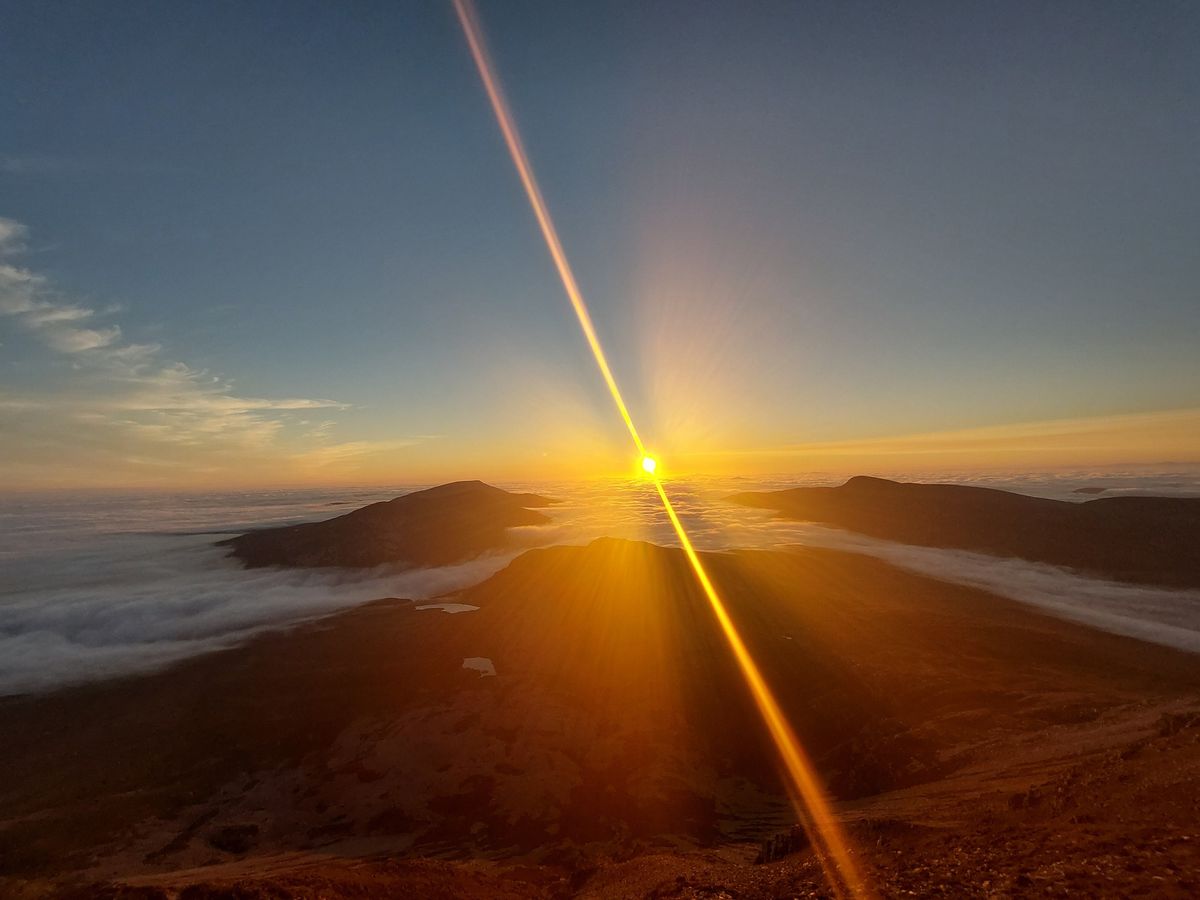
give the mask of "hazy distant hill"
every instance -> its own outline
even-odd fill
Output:
[[[545,523],[549,518],[531,508],[549,506],[552,501],[538,495],[511,493],[476,480],[447,484],[370,505],[327,521],[256,531],[219,543],[232,548],[232,554],[251,568],[274,565],[302,567],[370,567],[388,563],[409,566],[438,566],[457,562],[506,545],[509,527]]]
[[[1180,587],[1200,587],[1200,499],[1140,497],[1112,497],[1077,503],[1035,498],[1005,491],[960,485],[902,483],[860,475],[837,487],[799,488],[773,492],[736,494],[729,499],[738,504],[776,510],[789,518],[825,523],[875,537],[912,544],[975,551],[1077,568],[1120,580]]]

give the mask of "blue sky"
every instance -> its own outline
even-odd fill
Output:
[[[479,14],[538,175],[612,361],[644,435],[692,466],[807,468],[815,446],[1032,423],[1134,416],[1198,406],[1200,313],[1200,9],[1188,4],[786,4],[481,2]],[[5,485],[175,484],[492,477],[623,468],[624,436],[566,304],[496,129],[449,3],[288,3],[5,3],[0,58],[0,214],[10,225],[2,248],[8,313],[0,318],[0,439],[11,461]],[[1154,448],[1119,443],[1044,462],[1154,461]],[[1161,459],[1177,459],[1187,440],[1164,439]]]

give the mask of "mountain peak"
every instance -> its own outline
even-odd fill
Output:
[[[512,493],[477,480],[455,482],[405,494],[388,501],[380,501],[325,521],[251,532],[221,543],[232,548],[232,554],[249,567],[270,566],[314,567],[437,566],[459,562],[508,545],[508,528],[546,523],[548,518],[534,509],[554,502],[538,495]]]

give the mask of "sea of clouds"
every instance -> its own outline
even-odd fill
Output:
[[[584,543],[606,535],[676,546],[676,538],[653,489],[645,482],[600,481],[569,485],[513,485],[513,489],[533,489],[557,499],[550,524],[514,530],[517,549],[447,567],[403,572],[382,568],[367,571],[243,569],[214,542],[249,528],[326,518],[409,489],[346,491],[270,491],[203,495],[25,496],[0,500],[0,695],[44,690],[75,683],[149,671],[203,652],[234,646],[263,631],[285,627],[380,598],[399,597],[418,601],[448,596],[497,572],[525,547]],[[902,545],[807,523],[788,522],[765,512],[724,502],[732,491],[786,487],[797,482],[776,479],[673,482],[669,490],[698,549],[767,548],[800,545],[858,552],[935,579],[976,587],[1086,625],[1193,652],[1200,652],[1200,591],[1170,590],[1111,582],[1051,566],[972,553]],[[1077,499],[1078,478],[1037,483],[1029,493]],[[1192,494],[1196,483],[1177,479],[1157,486],[1139,482],[1137,492]],[[1111,493],[1136,490],[1113,485]]]
[[[293,496],[275,492],[269,496],[219,495],[208,497],[130,497],[121,508],[102,498],[77,500],[23,498],[0,508],[0,524],[6,526],[0,553],[0,695],[35,691],[101,678],[149,671],[197,654],[236,645],[265,630],[290,625],[387,596],[418,600],[450,593],[483,580],[506,565],[515,554],[494,555],[443,568],[396,571],[384,567],[368,571],[244,569],[214,543],[251,525],[288,523],[338,514],[342,503],[301,491]]]

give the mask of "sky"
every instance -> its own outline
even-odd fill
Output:
[[[1200,456],[1200,8],[1196,4],[571,3],[480,0],[479,17],[541,186],[638,429],[670,473],[862,472],[1197,464]],[[626,473],[637,461],[567,302],[507,154],[449,2],[0,3],[0,488],[217,487],[555,478]]]

